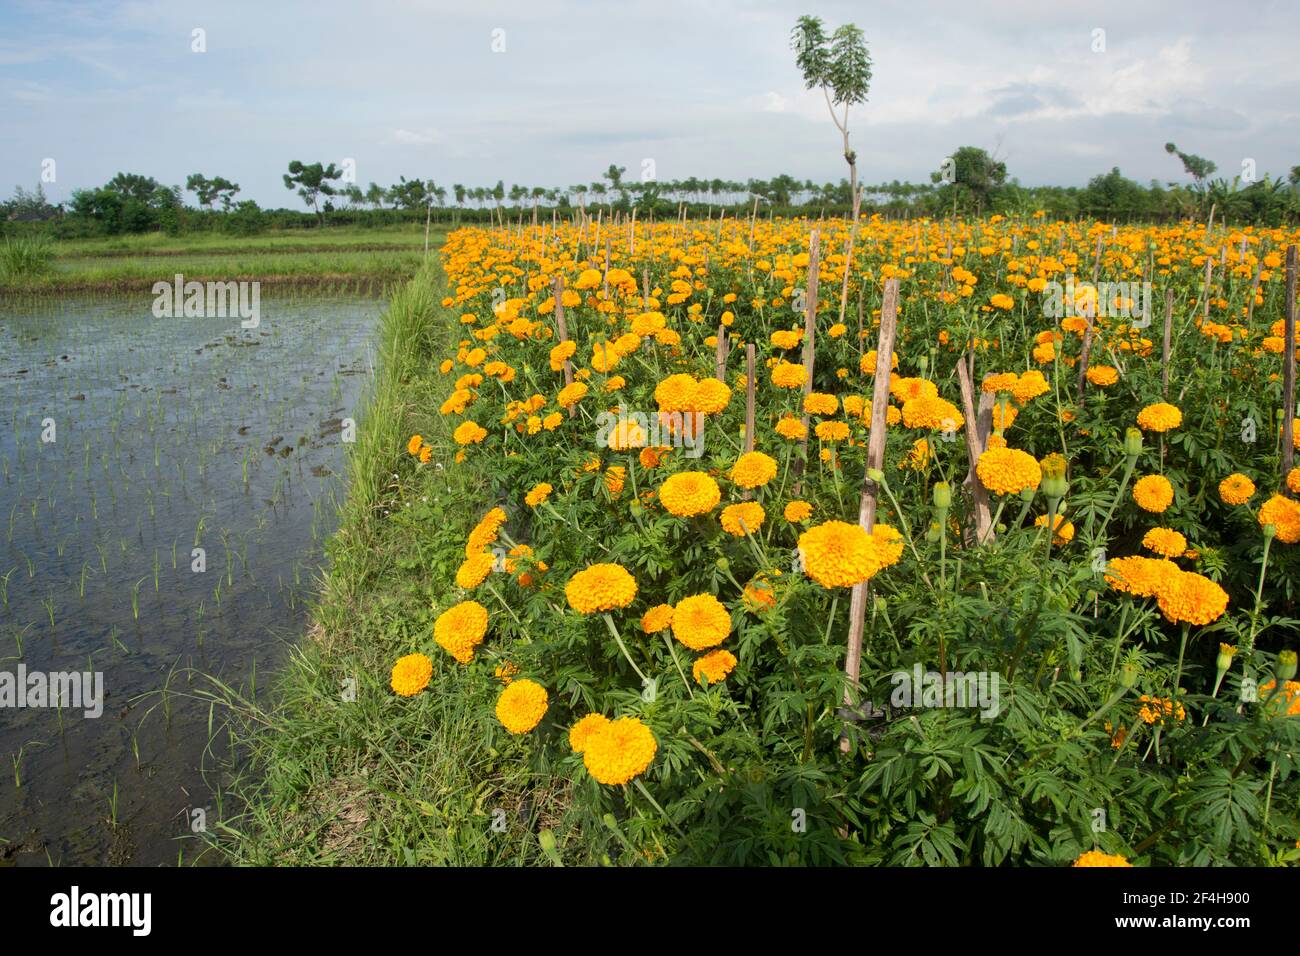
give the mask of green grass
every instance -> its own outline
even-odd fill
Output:
[[[206,233],[174,237],[158,234],[102,239],[53,242],[44,237],[6,240],[0,247],[0,293],[58,293],[81,290],[149,290],[156,281],[171,281],[176,273],[197,281],[259,280],[274,284],[333,284],[353,280],[387,281],[410,278],[424,262],[424,231],[408,228],[373,230],[348,229],[273,233],[245,238]],[[445,225],[430,232],[431,252],[448,232]]]
[[[438,651],[431,637],[432,621],[454,598],[449,594],[468,530],[489,506],[483,478],[464,468],[417,467],[404,448],[412,431],[420,431],[448,464],[455,447],[436,412],[447,386],[435,367],[460,335],[456,316],[438,304],[436,267],[430,264],[394,296],[381,324],[380,369],[350,457],[350,489],[338,530],[328,545],[330,568],[322,583],[311,632],[282,665],[269,695],[217,684],[214,698],[231,717],[239,775],[228,793],[241,808],[212,834],[219,852],[231,863],[267,865],[513,865],[545,862],[537,834],[548,827],[564,833],[559,852],[569,862],[596,857],[577,825],[565,822],[570,781],[529,765],[526,744],[509,736],[493,716],[497,688]],[[411,700],[399,699],[387,685],[392,662],[405,653],[433,648],[434,674],[429,689]],[[356,701],[343,700],[347,680],[355,681]]]

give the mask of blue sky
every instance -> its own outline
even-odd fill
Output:
[[[56,181],[44,188],[55,202],[122,171],[142,172],[172,185],[193,172],[227,176],[263,206],[300,205],[279,179],[290,160],[354,161],[360,185],[420,176],[440,183],[562,185],[593,181],[613,161],[636,175],[650,158],[659,179],[768,177],[783,172],[821,182],[846,174],[835,131],[819,95],[804,90],[789,47],[789,31],[798,15],[813,11],[832,26],[849,19],[865,30],[875,63],[870,100],[850,117],[863,181],[925,180],[955,146],[970,144],[989,149],[1024,183],[1081,184],[1116,165],[1138,181],[1182,179],[1181,166],[1161,148],[1167,140],[1214,160],[1229,178],[1252,158],[1259,173],[1283,174],[1300,160],[1300,77],[1293,9],[1284,1],[1234,8],[1215,3],[1009,0],[988,4],[887,0],[872,3],[655,0],[621,3],[371,0],[362,4],[322,0],[74,2],[5,0],[0,13],[0,195],[37,182],[45,158],[56,162]],[[203,29],[207,52],[192,52],[195,29]]]

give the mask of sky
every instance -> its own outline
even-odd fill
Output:
[[[815,13],[832,28],[849,20],[864,30],[874,63],[869,100],[849,114],[862,182],[924,181],[958,145],[975,145],[995,155],[1022,184],[1080,185],[1115,166],[1138,182],[1186,180],[1164,143],[1210,158],[1229,179],[1252,160],[1256,174],[1283,175],[1300,161],[1300,37],[1291,0],[1237,6],[1184,0],[993,0],[979,3],[918,0],[759,2],[684,0],[582,3],[571,0],[368,0],[364,3],[284,0],[83,2],[0,0],[0,196],[54,174],[43,188],[55,203],[126,170],[182,186],[188,173],[225,176],[263,206],[300,206],[280,180],[290,160],[352,162],[357,183],[389,185],[402,176],[434,179],[438,184],[557,186],[596,181],[611,162],[627,168],[627,178],[768,178],[781,173],[825,183],[847,175],[838,136],[820,92],[805,90],[790,47],[790,30],[800,14]]]

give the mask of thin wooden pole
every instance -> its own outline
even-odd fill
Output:
[[[993,531],[987,491],[978,476],[976,464],[984,450],[984,438],[978,429],[978,415],[974,399],[974,387],[966,361],[959,360],[956,365],[966,426],[964,432],[969,462],[968,476],[965,483],[969,486],[974,506],[975,526],[975,542],[982,545],[993,538]],[[988,393],[980,393],[982,398]]]
[[[563,278],[557,276],[553,283],[556,320],[560,343],[568,342],[567,330],[562,299],[564,284]],[[566,358],[563,365],[563,370],[566,387],[573,383],[572,363]],[[576,417],[576,406],[570,405],[568,411],[570,419]]]
[[[1297,246],[1291,245],[1287,249],[1286,268],[1286,295],[1284,323],[1283,376],[1283,410],[1281,467],[1282,493],[1291,495],[1285,478],[1294,466],[1294,424],[1296,409],[1295,389],[1296,365],[1295,359],[1296,333]]]
[[[805,372],[803,395],[805,399],[811,393],[815,359],[815,336],[819,289],[819,233],[814,229],[809,237],[809,258],[805,310],[805,333],[803,351],[803,361]],[[799,459],[795,462],[796,476],[801,476],[806,465],[808,450],[808,434],[810,418],[805,409],[801,417],[804,433],[800,443]],[[802,493],[802,481],[797,479],[794,486],[794,494],[796,498]]]
[[[1172,339],[1172,321],[1174,297],[1174,289],[1170,287],[1166,289],[1162,352],[1162,396],[1167,398]]]
[[[877,360],[873,391],[871,427],[868,444],[866,470],[879,470],[882,466],[887,433],[887,412],[898,303],[898,279],[889,279],[885,284],[877,349]],[[850,607],[850,624],[845,663],[844,706],[850,713],[854,712],[857,685],[859,681],[867,594],[866,582],[852,587]],[[860,498],[859,523],[869,534],[874,528],[879,489],[875,481],[865,474]],[[846,725],[839,742],[841,751],[847,753],[851,747]]]

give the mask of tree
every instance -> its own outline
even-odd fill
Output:
[[[119,172],[108,182],[104,188],[116,193],[124,199],[133,199],[147,204],[160,185],[153,177],[149,177],[139,174],[129,174]]]
[[[186,184],[186,191],[194,192],[200,205],[210,210],[213,203],[220,200],[224,210],[229,211],[233,198],[240,190],[239,185],[219,176],[208,179],[201,174],[195,173],[187,177]]]
[[[1185,172],[1193,177],[1195,184],[1198,188],[1202,186],[1205,179],[1214,173],[1217,168],[1216,164],[1209,160],[1193,154],[1186,153],[1178,149],[1174,143],[1170,142],[1165,144],[1165,151],[1169,154],[1176,155],[1182,162]]]
[[[394,184],[388,191],[388,197],[391,203],[396,207],[408,209],[421,209],[431,204],[433,191],[436,186],[432,180],[426,182],[416,178],[408,181],[402,175],[398,184]]]
[[[609,180],[611,187],[614,191],[620,191],[623,189],[622,182],[622,176],[626,171],[626,167],[621,167],[611,163],[607,170],[602,175],[602,177]]]
[[[319,221],[323,223],[324,217],[319,207],[318,203],[320,195],[331,196],[336,195],[337,191],[330,183],[341,178],[343,172],[331,162],[328,166],[318,163],[307,165],[295,159],[288,164],[288,173],[283,175],[284,186],[288,189],[297,188],[298,194],[316,214]]]
[[[372,181],[367,188],[365,195],[365,201],[374,208],[379,209],[383,209],[383,204],[387,194],[383,187]]]
[[[987,205],[994,190],[1004,184],[1007,172],[1005,163],[996,160],[983,149],[971,146],[965,146],[956,150],[949,159],[951,165],[946,172],[951,174],[950,182],[944,171],[931,173],[931,182],[948,182],[955,192],[953,197],[963,193],[969,194],[973,201],[976,215]]]
[[[38,182],[35,189],[29,192],[20,186],[15,187],[13,198],[8,203],[0,203],[0,215],[13,219],[34,220],[48,219],[56,215],[60,209],[48,203],[42,184]]]
[[[861,195],[857,185],[856,154],[850,144],[848,120],[850,107],[866,102],[872,73],[871,61],[863,32],[854,24],[843,24],[828,38],[820,18],[805,15],[799,19],[792,33],[792,45],[796,52],[796,62],[803,75],[807,89],[821,88],[831,117],[842,136],[843,152],[850,171],[850,191],[853,215],[847,259],[851,264],[858,228]],[[846,309],[850,268],[845,268],[838,321],[843,322]],[[836,107],[842,108],[842,115],[836,116]]]

